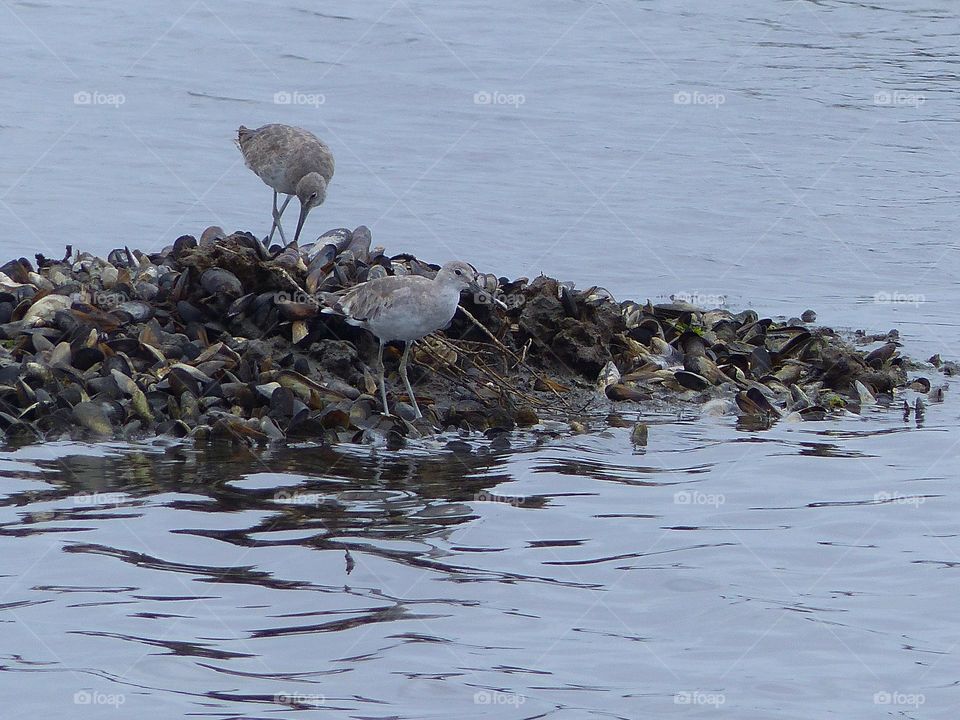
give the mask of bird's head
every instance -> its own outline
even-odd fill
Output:
[[[296,194],[300,202],[304,214],[314,207],[318,206],[324,202],[326,195],[327,182],[320,173],[312,172],[303,176],[296,186]]]
[[[462,261],[452,261],[443,265],[440,272],[443,273],[457,284],[466,289],[479,290],[479,286],[477,280],[478,273],[474,267],[467,263]]]

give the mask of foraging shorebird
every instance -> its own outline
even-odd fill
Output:
[[[477,271],[470,265],[461,261],[454,261],[444,264],[433,279],[417,275],[389,276],[367,281],[339,293],[326,293],[321,296],[330,305],[322,312],[343,316],[349,324],[367,329],[379,340],[378,369],[381,397],[384,413],[389,414],[385,387],[383,353],[385,344],[390,341],[404,341],[405,345],[399,367],[399,371],[417,418],[422,416],[407,375],[407,364],[412,342],[449,325],[457,309],[461,291],[467,289],[480,290],[477,280]]]
[[[268,124],[256,129],[251,129],[241,126],[238,131],[237,144],[245,160],[245,164],[273,189],[273,223],[267,241],[268,246],[272,240],[274,230],[279,230],[281,240],[287,244],[280,222],[281,216],[294,195],[300,200],[301,208],[296,231],[292,245],[296,245],[306,217],[310,210],[324,202],[327,187],[334,173],[334,159],[328,146],[311,133],[301,128],[280,124]],[[277,203],[278,193],[288,195],[283,204],[278,210]]]

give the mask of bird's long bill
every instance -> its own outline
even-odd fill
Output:
[[[490,293],[475,281],[471,281],[469,289],[475,294],[475,297],[480,296],[488,296],[491,298],[491,302],[504,310],[509,310],[507,304],[495,296],[495,294]]]
[[[292,245],[298,247],[298,240],[304,223],[307,215],[309,211],[309,207],[302,205],[301,204],[301,208],[298,221],[294,238]]]

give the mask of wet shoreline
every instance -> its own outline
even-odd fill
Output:
[[[576,432],[593,418],[626,409],[640,411],[692,405],[707,414],[734,414],[761,427],[781,419],[816,420],[869,405],[900,404],[919,419],[927,402],[943,398],[934,373],[954,371],[952,363],[916,363],[899,355],[897,333],[849,338],[796,318],[778,323],[751,310],[702,309],[685,303],[618,302],[602,288],[577,289],[548,277],[511,280],[482,275],[485,292],[464,296],[450,328],[415,345],[411,377],[427,417],[417,421],[395,378],[399,349],[387,353],[388,387],[396,416],[382,415],[375,380],[375,340],[367,333],[323,312],[322,296],[382,275],[412,273],[430,276],[438,269],[407,254],[387,256],[364,227],[332,230],[299,250],[266,249],[253,235],[208,228],[199,239],[184,235],[158,254],[116,249],[103,259],[68,248],[62,259],[13,260],[0,267],[0,425],[8,441],[22,443],[65,437],[134,439],[158,435],[255,444],[300,440],[401,445],[404,439],[451,429],[496,434],[550,420]]]

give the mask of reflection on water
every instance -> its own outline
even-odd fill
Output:
[[[108,716],[118,708],[132,716],[270,717],[292,709],[363,717],[659,717],[684,704],[697,711],[737,708],[737,717],[801,717],[819,697],[846,717],[869,716],[887,694],[917,708],[939,707],[951,693],[953,636],[960,630],[951,612],[957,544],[956,452],[942,413],[955,412],[949,396],[920,429],[905,423],[896,411],[819,423],[781,423],[768,430],[739,430],[733,418],[654,422],[645,452],[633,452],[627,427],[536,443],[518,435],[511,453],[490,452],[488,440],[467,438],[450,450],[386,452],[308,446],[259,451],[216,445],[203,449],[161,442],[136,446],[38,445],[0,454],[4,493],[0,501],[3,649],[0,674],[27,691],[17,705],[29,714],[50,703],[84,717]]]

